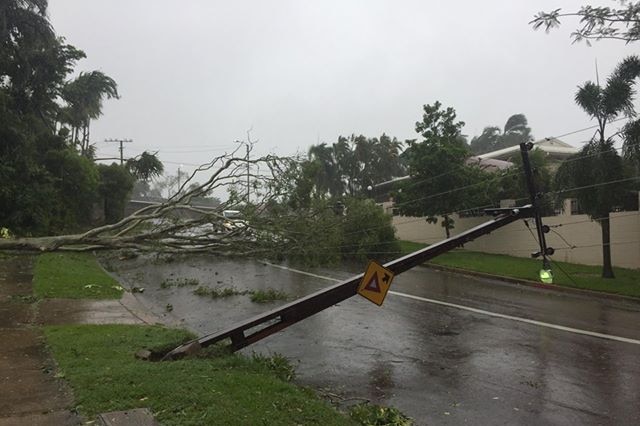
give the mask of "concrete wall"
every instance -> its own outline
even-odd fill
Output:
[[[551,259],[581,264],[602,265],[602,248],[601,229],[598,223],[592,221],[585,215],[562,215],[543,218],[543,223],[552,227],[552,232],[545,235],[549,246],[557,250]],[[640,269],[640,212],[627,212],[611,213],[611,226],[612,258],[614,266],[636,269]],[[465,249],[483,252],[505,254],[522,257],[529,257],[531,253],[538,251],[538,246],[522,220],[518,221],[465,245]],[[398,239],[429,244],[445,239],[445,231],[441,224],[429,224],[422,218],[394,216],[393,221]],[[484,217],[461,218],[455,216],[455,225],[452,236],[488,220]],[[535,235],[535,225],[531,219],[530,224]]]

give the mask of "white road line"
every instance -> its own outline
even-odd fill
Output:
[[[439,305],[489,316],[497,318],[505,319],[563,331],[578,334],[633,344],[640,345],[640,340],[590,331],[535,320],[498,313],[476,308],[412,295],[393,291],[387,292],[392,295],[420,301]],[[280,265],[264,262],[268,265],[277,268],[317,278],[335,282],[341,282],[342,280],[312,273]]]

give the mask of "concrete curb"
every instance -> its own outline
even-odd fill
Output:
[[[486,278],[492,279],[508,283],[541,289],[551,290],[561,292],[591,297],[608,299],[640,304],[640,298],[635,297],[578,288],[561,286],[552,284],[545,284],[534,281],[516,278],[497,275],[481,272],[446,266],[425,263],[419,266],[431,269],[475,277]]]
[[[142,322],[148,325],[167,325],[164,320],[146,308],[134,295],[131,290],[131,286],[128,282],[118,275],[107,270],[100,259],[95,252],[92,252],[97,263],[103,272],[118,282],[123,288],[123,293],[120,299],[118,299],[118,303],[132,315]]]

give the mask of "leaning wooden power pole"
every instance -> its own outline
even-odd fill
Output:
[[[120,160],[120,164],[123,165],[124,164],[123,145],[125,143],[129,143],[133,142],[132,139],[105,139],[105,142],[111,143],[116,142],[114,143],[119,143]]]
[[[549,232],[550,228],[542,224],[542,215],[540,211],[541,207],[540,203],[542,194],[537,191],[534,179],[534,174],[536,170],[532,169],[529,157],[529,153],[533,148],[533,143],[529,142],[520,144],[520,150],[523,163],[523,169],[528,192],[530,197],[531,204],[533,208],[533,215],[536,227],[537,235],[537,240],[539,247],[539,251],[531,255],[535,258],[542,257],[542,268],[539,273],[541,281],[545,283],[552,283],[553,279],[550,263],[549,256],[553,255],[555,251],[552,247],[547,247],[545,234]]]
[[[190,341],[172,350],[163,357],[164,360],[175,359],[207,346],[228,340],[228,348],[232,351],[236,351],[247,346],[357,294],[359,285],[365,274],[359,274],[270,311],[238,323],[226,329]],[[518,220],[535,217],[542,255],[545,262],[544,267],[548,267],[546,256],[550,255],[543,237],[544,231],[539,210],[539,197],[535,190],[535,186],[527,152],[532,148],[532,144],[520,144],[523,161],[523,167],[532,203],[524,206],[508,208],[485,209],[485,213],[492,215],[492,219],[466,231],[394,260],[382,265],[392,274],[397,275],[442,254]]]

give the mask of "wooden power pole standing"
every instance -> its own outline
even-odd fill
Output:
[[[129,143],[133,142],[132,139],[105,139],[105,142],[112,142],[119,143],[120,160],[120,164],[123,165],[124,163],[123,148],[123,144],[125,143]]]

